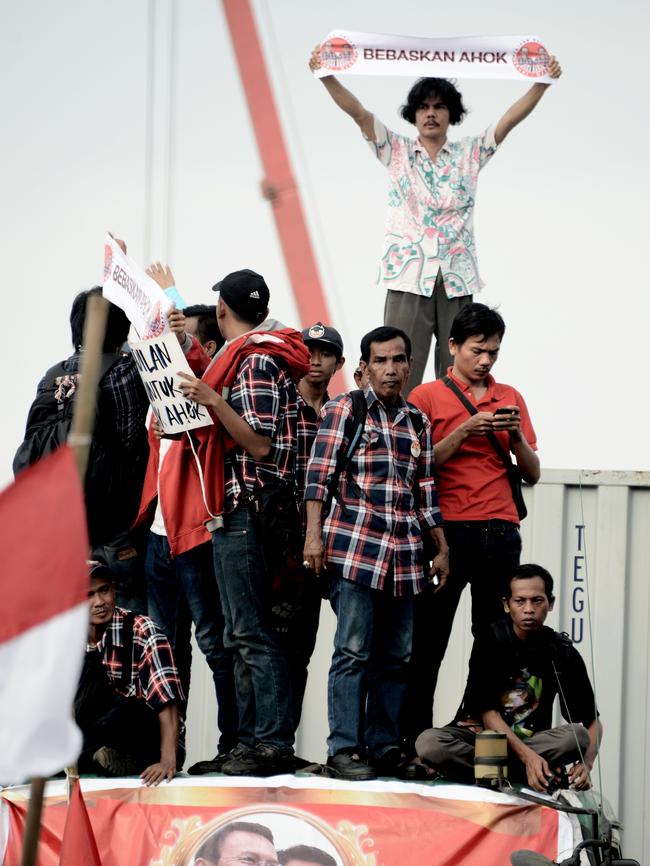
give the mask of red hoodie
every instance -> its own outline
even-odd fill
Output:
[[[224,455],[235,444],[214,414],[212,426],[200,428],[184,435],[182,439],[173,441],[159,468],[159,440],[150,432],[151,449],[136,526],[149,519],[159,490],[161,507],[171,554],[176,556],[210,540],[210,534],[205,525],[211,518],[222,514],[224,507]],[[265,354],[282,363],[297,383],[309,370],[310,355],[299,332],[289,327],[276,330],[250,332],[232,341],[212,363],[197,341],[193,340],[187,359],[193,370],[220,395],[232,386],[244,358],[252,354]],[[201,480],[189,437],[191,435],[202,470],[207,508],[201,487]]]

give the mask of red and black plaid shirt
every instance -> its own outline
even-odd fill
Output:
[[[306,483],[307,469],[313,444],[320,424],[320,416],[311,405],[306,402],[298,389],[297,394],[297,450],[295,475],[298,488],[302,497]],[[329,396],[326,392],[323,399],[323,405],[329,401]]]
[[[352,458],[349,477],[340,476],[339,498],[323,525],[327,562],[335,566],[341,577],[377,589],[385,589],[388,576],[392,573],[391,591],[398,596],[420,593],[426,586],[420,523],[431,528],[443,524],[433,477],[434,458],[430,424],[424,415],[422,429],[418,437],[411,417],[420,411],[403,400],[397,407],[386,409],[371,389],[367,388],[366,397],[368,410],[362,437]],[[355,429],[352,400],[349,394],[342,394],[325,405],[308,466],[305,500],[325,500],[340,448],[345,450]]]
[[[86,651],[99,650],[111,684],[123,696],[144,699],[153,710],[159,711],[171,702],[184,703],[185,698],[169,641],[148,616],[136,615],[133,620],[132,660],[130,682],[122,685],[122,665],[124,641],[124,617],[129,612],[120,607],[116,607],[111,621],[98,644],[89,644]]]
[[[296,387],[288,372],[269,355],[260,353],[247,356],[241,364],[229,396],[229,403],[237,414],[246,421],[255,432],[272,440],[271,451],[265,460],[255,460],[240,447],[236,447],[227,454],[225,461],[225,512],[232,512],[237,506],[240,494],[240,486],[233,467],[233,459],[236,459],[247,488],[251,493],[276,479],[292,479],[295,471],[297,420]]]

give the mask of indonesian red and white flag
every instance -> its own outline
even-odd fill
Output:
[[[72,707],[83,660],[88,627],[88,569],[87,565],[88,543],[83,494],[71,449],[66,445],[20,474],[17,480],[0,494],[0,548],[2,555],[0,584],[0,784],[18,783],[35,776],[48,776],[77,760],[81,747],[81,734],[72,718]]]

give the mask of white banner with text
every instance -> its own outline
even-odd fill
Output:
[[[551,53],[539,38],[531,36],[453,37],[434,39],[336,30],[331,32],[320,45],[321,68],[315,73],[318,78],[333,74],[340,74],[510,79],[547,83],[556,81],[547,74]]]
[[[105,243],[103,296],[123,309],[140,339],[146,339],[170,333],[168,323],[165,315],[174,305],[157,283],[136,263],[125,254],[115,240],[107,234]]]
[[[213,422],[207,409],[184,396],[180,388],[182,380],[177,374],[183,372],[194,376],[175,334],[168,333],[157,337],[140,341],[129,341],[130,347],[151,404],[152,410],[165,432],[172,434],[211,425]]]

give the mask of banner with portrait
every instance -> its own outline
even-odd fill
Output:
[[[146,788],[136,779],[82,779],[83,795],[103,866],[122,866],[127,863],[143,866],[192,866],[197,858],[214,863],[216,851],[229,836],[229,851],[256,849],[263,863],[285,862],[287,849],[303,846],[323,852],[319,860],[332,866],[398,866],[443,863],[447,866],[481,866],[510,863],[510,853],[519,849],[532,849],[556,861],[565,857],[579,840],[580,832],[573,816],[488,789],[458,785],[385,782],[343,783],[316,777],[282,776],[269,780],[219,777],[180,778],[156,788]],[[19,866],[29,788],[5,789],[0,798],[0,851],[5,850],[4,866]],[[65,782],[47,783],[38,866],[57,866],[67,809]]]

